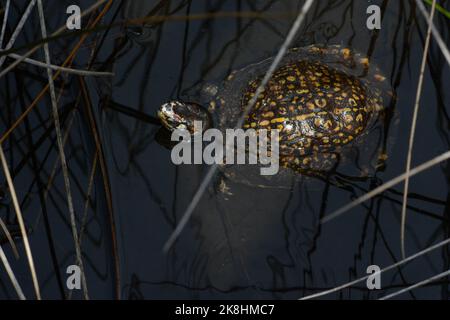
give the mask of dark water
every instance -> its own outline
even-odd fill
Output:
[[[115,2],[102,24],[146,15],[176,17],[139,26],[114,27],[107,33],[99,31],[97,44],[100,48],[93,65],[116,72],[113,81],[86,79],[101,140],[111,191],[120,269],[120,294],[122,298],[257,299],[295,299],[339,285],[365,275],[368,265],[388,266],[400,260],[400,220],[403,185],[399,185],[323,225],[318,220],[364,193],[404,172],[409,135],[426,30],[426,24],[411,1],[316,1],[292,46],[316,44],[336,44],[348,46],[369,56],[372,64],[381,67],[397,96],[386,105],[388,117],[381,140],[371,134],[367,145],[386,146],[388,157],[383,166],[372,170],[369,177],[357,178],[353,175],[343,175],[350,166],[340,168],[326,180],[301,178],[291,190],[247,186],[234,181],[227,181],[228,193],[220,192],[221,173],[214,179],[174,247],[165,255],[161,249],[177,224],[206,172],[207,166],[195,165],[174,166],[169,151],[154,140],[159,127],[146,118],[155,115],[159,105],[171,99],[198,100],[201,86],[206,83],[220,83],[231,71],[276,55],[303,1],[136,1]],[[449,237],[448,185],[450,173],[445,162],[411,179],[405,244],[407,254],[412,254]],[[413,155],[413,167],[449,150],[449,117],[450,97],[447,89],[450,73],[436,43],[432,41],[425,77]],[[104,181],[98,171],[95,182],[92,210],[89,214],[82,248],[90,297],[97,298],[114,298],[114,248]],[[445,246],[402,267],[382,274],[382,290],[368,291],[364,283],[325,297],[332,299],[375,299],[449,269],[450,252]],[[86,190],[95,150],[95,144],[85,108],[78,107],[67,152],[71,169],[77,215],[81,221],[84,203],[82,190]],[[27,223],[34,226],[30,238],[44,297],[60,298],[60,290],[48,244],[48,231],[43,224],[38,185],[33,185],[30,200],[24,202]],[[59,273],[65,280],[65,268],[75,260],[62,179],[59,172],[55,194],[47,209],[54,240]],[[448,277],[399,297],[405,299],[449,299]],[[369,4],[379,4],[383,12],[382,28],[378,33],[366,29],[366,9]],[[26,294],[32,296],[32,286],[20,239],[21,259],[13,265]],[[18,174],[16,182],[20,198],[26,197],[30,182],[37,174],[31,164]],[[11,139],[9,147],[12,167],[19,162],[28,145]],[[23,94],[13,75],[7,75],[8,86],[1,85],[2,98]],[[80,91],[80,83],[69,79],[64,100],[68,103],[75,101]],[[435,22],[447,44],[449,40],[449,20],[437,12]],[[0,298],[13,298],[15,294],[6,275],[1,272]],[[14,225],[14,212],[8,199],[0,217]],[[3,132],[20,114],[19,110],[2,115]],[[54,149],[47,165],[39,148],[37,158],[51,168],[57,153]],[[25,75],[33,98],[42,86],[34,83]],[[120,111],[101,102],[102,97],[122,106]],[[88,46],[79,55],[80,65],[89,58]],[[62,57],[54,58],[61,62],[67,53],[55,44],[54,48]],[[49,117],[51,104],[42,103],[42,112]],[[31,124],[40,122],[39,116],[31,113]],[[6,243],[4,249],[12,260],[12,250]],[[38,173],[46,184],[48,173]],[[16,129],[27,137],[24,126]],[[123,112],[123,107],[131,108],[133,114]],[[20,107],[21,100],[10,98]],[[63,23],[55,17],[54,26]],[[440,3],[448,8],[448,0]]]

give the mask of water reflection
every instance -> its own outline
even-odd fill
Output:
[[[366,2],[345,0],[315,1],[294,43],[296,47],[318,44],[348,46],[364,54],[383,71],[395,94],[386,107],[383,124],[366,138],[371,142],[351,153],[349,162],[327,177],[300,177],[284,188],[258,188],[229,177],[225,171],[219,172],[201,201],[190,223],[167,256],[162,253],[163,245],[179,221],[205,173],[207,166],[174,166],[170,160],[170,151],[156,140],[160,127],[155,117],[158,106],[169,100],[201,101],[204,84],[219,84],[232,71],[273,56],[277,51],[301,6],[301,1],[281,0],[147,1],[115,1],[103,23],[119,22],[109,30],[100,29],[81,50],[76,62],[78,66],[92,65],[95,69],[115,71],[112,79],[57,78],[56,87],[67,89],[60,102],[61,122],[69,137],[66,147],[80,222],[87,202],[88,212],[82,249],[91,297],[113,298],[116,284],[114,262],[119,258],[121,286],[119,290],[123,298],[263,298],[294,299],[341,284],[365,274],[368,264],[386,266],[400,259],[400,234],[401,187],[391,189],[326,225],[319,225],[320,218],[404,171],[410,125],[426,27],[411,1],[370,1],[381,6],[383,14],[381,31],[366,30]],[[47,203],[42,198],[54,169],[59,179],[51,114],[46,99],[4,144],[26,219],[44,296],[61,298],[66,295],[63,278],[66,266],[73,263],[75,256],[63,186],[58,179]],[[406,245],[409,255],[450,236],[448,201],[449,165],[445,163],[411,179]],[[445,91],[450,75],[439,49],[432,42],[412,164],[417,165],[449,149],[449,96]],[[327,298],[375,298],[450,269],[449,251],[445,248],[383,275],[381,291],[367,291],[363,283]],[[0,110],[3,132],[12,125],[46,83],[41,69],[20,68],[1,80],[0,91],[4,108]],[[449,298],[448,279],[405,294],[402,298]],[[14,237],[20,238],[10,198],[0,199],[0,215]],[[98,169],[90,199],[86,193],[99,139],[104,158],[98,157]],[[437,13],[435,23],[449,44],[449,19]],[[7,278],[0,273],[0,297],[15,297]],[[13,1],[15,15],[10,20],[16,23],[26,2]],[[53,44],[58,55],[64,53],[71,45],[61,39]],[[116,222],[118,256],[111,238],[112,221]],[[13,265],[18,274],[28,274],[23,259]],[[10,257],[12,253],[5,235],[0,231],[0,242]],[[370,161],[380,148],[388,156],[375,163]],[[62,25],[61,16],[49,16],[49,26]],[[28,38],[33,40],[35,29],[32,24],[26,27]],[[32,292],[32,281],[23,281],[24,292]],[[368,161],[370,170],[364,171]]]

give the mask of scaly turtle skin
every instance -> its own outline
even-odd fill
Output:
[[[369,131],[383,108],[383,97],[388,91],[385,79],[376,67],[369,68],[369,60],[361,55],[347,48],[339,46],[311,46],[303,48],[294,48],[287,53],[245,120],[243,129],[279,129],[280,165],[300,173],[308,173],[328,170],[341,158],[344,148]],[[209,105],[209,112],[216,116],[215,120],[219,128],[224,129],[233,127],[250,101],[273,59],[269,59],[232,72]],[[189,116],[184,112],[183,117],[184,121],[198,119],[198,113]],[[166,124],[165,118],[170,117],[169,113],[160,111],[159,115]]]

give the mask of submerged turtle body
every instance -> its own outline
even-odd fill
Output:
[[[304,173],[329,170],[342,157],[344,148],[369,131],[383,108],[383,97],[388,91],[384,78],[377,68],[369,68],[369,60],[349,49],[338,46],[323,47],[312,46],[308,47],[291,49],[284,58],[246,118],[244,124],[244,129],[279,129],[280,164],[297,172]],[[251,99],[273,59],[269,59],[232,73],[225,82],[219,95],[211,103],[211,109],[217,110],[219,127],[229,128],[234,126]]]

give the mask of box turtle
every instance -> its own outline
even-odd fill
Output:
[[[306,47],[289,49],[245,120],[243,128],[279,130],[280,166],[286,168],[289,172],[309,175],[330,170],[344,157],[346,148],[356,143],[369,131],[377,121],[384,106],[389,89],[386,79],[377,67],[370,64],[368,58],[349,48],[337,45],[326,46],[313,45]],[[203,128],[216,127],[222,130],[234,127],[249,101],[253,97],[258,86],[273,60],[270,58],[235,71],[230,74],[220,87],[205,86],[203,91],[208,97],[208,108],[202,107],[201,103],[174,101],[163,104],[157,113],[163,125],[168,129],[185,128],[193,133],[195,120],[202,120]]]

